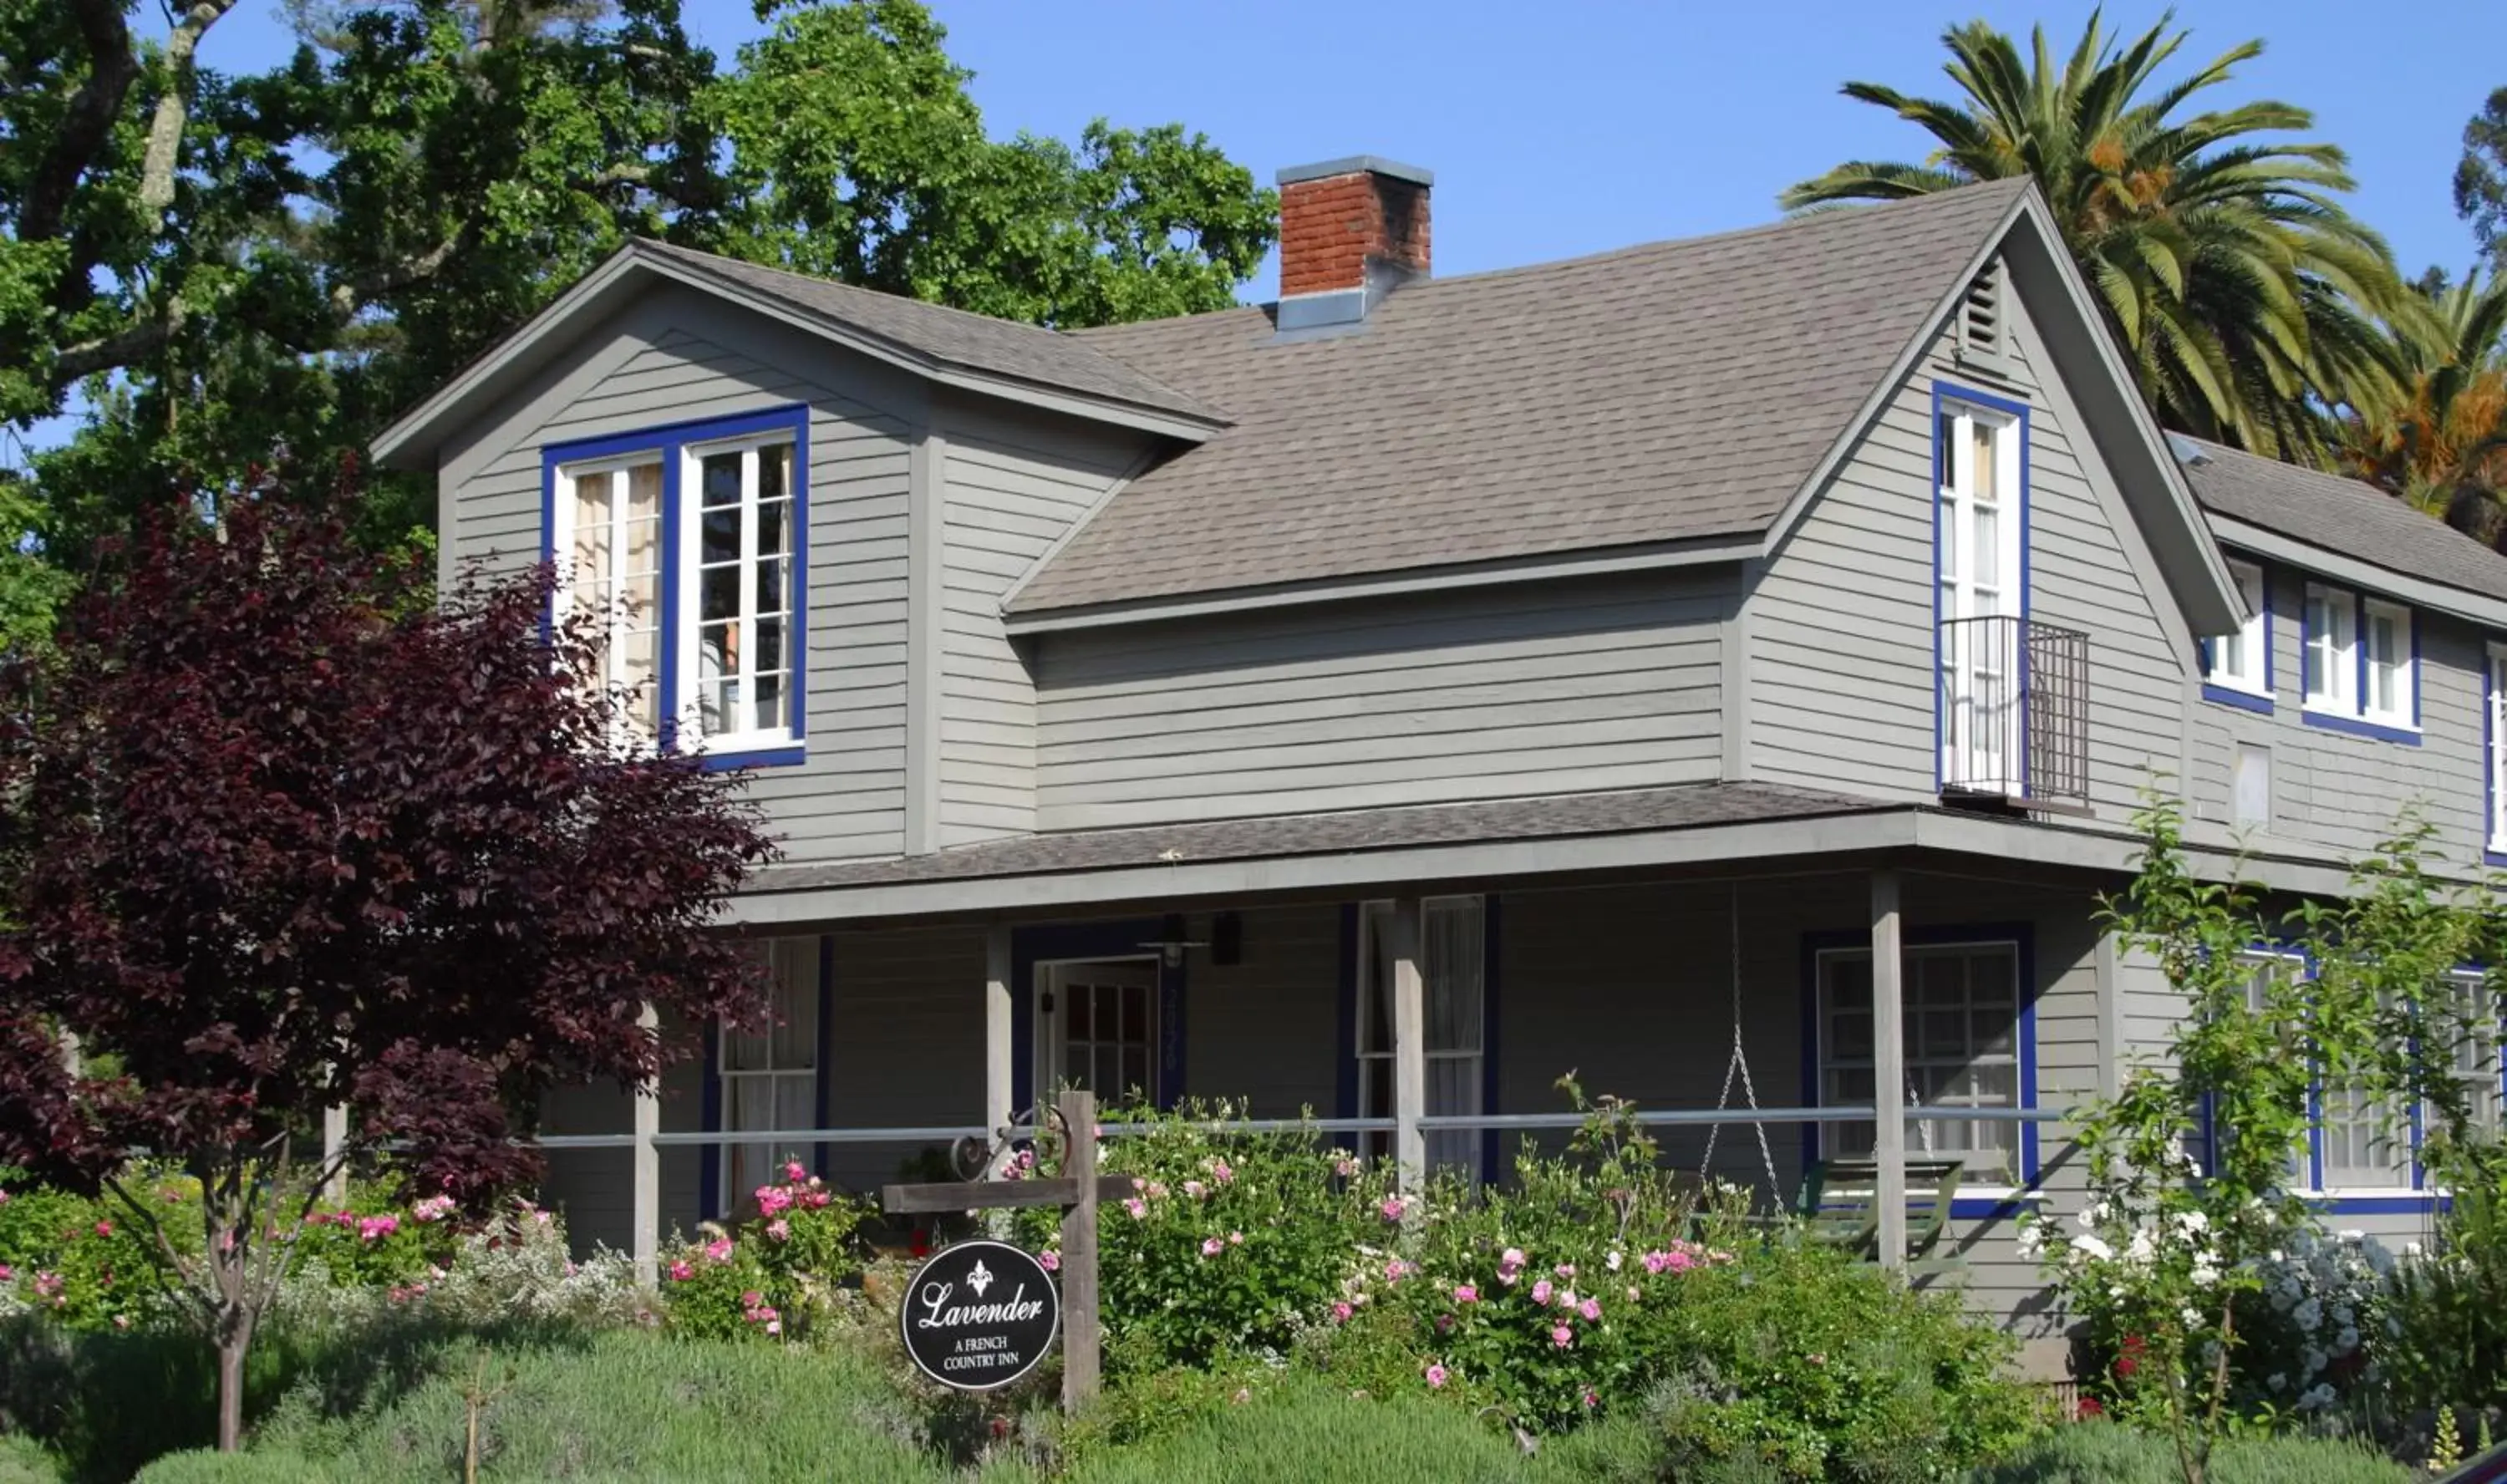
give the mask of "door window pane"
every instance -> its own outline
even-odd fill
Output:
[[[2019,1104],[2016,947],[2007,942],[1965,945],[1930,945],[1906,949],[1904,974],[1904,1095],[1910,1110],[1933,1106],[2017,1107]],[[1869,952],[1835,951],[1819,955],[1821,1091],[1831,1105],[1871,1105],[1874,1093]],[[1962,1180],[1982,1185],[2010,1184],[2017,1179],[2017,1124],[1997,1121],[1921,1118],[1909,1120],[1909,1152],[1958,1155],[1967,1163]],[[1876,1142],[1872,1124],[1830,1124],[1822,1140],[1842,1156],[1869,1157]]]

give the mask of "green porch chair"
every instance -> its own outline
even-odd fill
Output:
[[[1829,1158],[1806,1168],[1798,1195],[1794,1214],[1809,1239],[1876,1259],[1878,1225],[1878,1167],[1875,1159],[1866,1158]],[[1905,1161],[1908,1272],[1916,1275],[1963,1271],[1965,1259],[1952,1253],[1934,1255],[1944,1235],[1963,1172],[1963,1160],[1912,1157]]]

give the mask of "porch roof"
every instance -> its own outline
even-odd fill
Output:
[[[1258,817],[1014,837],[916,855],[762,869],[731,903],[731,923],[754,929],[806,923],[1045,914],[1129,903],[1203,903],[1321,893],[1352,895],[1514,879],[1723,867],[1755,860],[1784,870],[1813,856],[1836,863],[1929,851],[2107,875],[2129,871],[2141,844],[2128,828],[2110,823],[2056,824],[1762,783],[1720,782],[1633,790]],[[2336,895],[2346,880],[2339,865],[2238,851],[2233,841],[2188,841],[2200,874],[2242,877],[2270,888]]]

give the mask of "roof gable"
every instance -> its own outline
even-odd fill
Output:
[[[632,241],[377,436],[372,448],[378,459],[402,467],[427,467],[442,443],[537,372],[567,354],[580,335],[656,282],[678,283],[800,327],[836,344],[940,382],[1084,417],[1195,441],[1225,425],[1224,415],[1073,336],[638,238]]]

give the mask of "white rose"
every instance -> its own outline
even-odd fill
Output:
[[[2097,1260],[2108,1260],[2114,1257],[2113,1248],[2096,1236],[2085,1233],[2072,1239],[2069,1245],[2073,1250]]]

